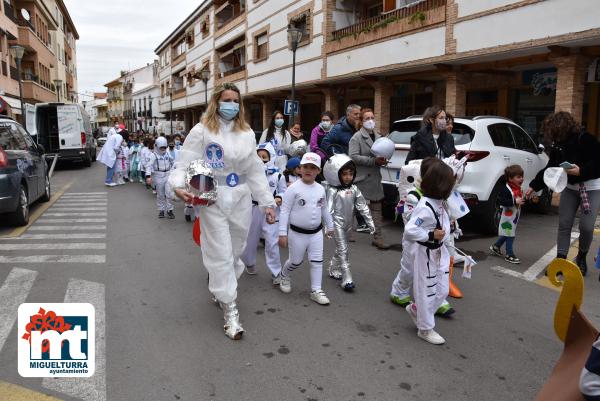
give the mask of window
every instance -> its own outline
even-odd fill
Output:
[[[493,124],[488,127],[488,131],[493,142],[495,146],[503,147],[508,148],[515,148],[516,146],[508,124],[501,123],[499,124]]]
[[[537,147],[534,142],[525,131],[524,131],[519,127],[515,125],[510,125],[510,128],[514,137],[516,144],[516,148],[525,151],[536,154],[538,153]]]
[[[25,142],[28,149],[35,149],[35,144],[33,141],[33,140],[24,128],[20,126],[17,126],[18,130]]]
[[[299,47],[310,43],[311,39],[311,30],[310,17],[311,13],[309,8],[308,10],[302,12],[290,18],[289,23],[290,26],[301,30],[303,33],[301,41],[299,43]]]
[[[266,31],[256,35],[254,38],[254,62],[261,61],[267,59],[269,54],[269,50],[268,31]]]
[[[27,150],[28,148],[27,143],[24,138],[19,132],[15,123],[9,123],[0,125],[0,146],[5,150]]]
[[[209,36],[210,32],[210,20],[208,14],[202,21],[200,25],[201,25],[202,38],[204,39]]]

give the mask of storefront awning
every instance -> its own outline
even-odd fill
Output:
[[[6,111],[6,106],[10,107],[12,113],[15,114],[22,114],[21,109],[20,100],[6,95],[2,95],[4,96],[0,96],[0,112],[2,112]]]

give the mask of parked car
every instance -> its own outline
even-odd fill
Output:
[[[548,158],[542,145],[537,145],[523,129],[509,119],[496,116],[479,116],[471,118],[458,118],[454,119],[453,134],[458,156],[468,155],[469,159],[464,178],[457,188],[471,209],[471,214],[479,216],[482,228],[489,233],[496,233],[500,214],[500,207],[498,201],[498,195],[504,183],[503,178],[504,170],[508,165],[519,164],[525,170],[524,185],[528,184],[547,163]],[[384,186],[387,186],[388,204],[395,204],[396,199],[390,199],[390,194],[398,195],[395,189],[400,176],[400,169],[404,164],[410,148],[410,139],[421,127],[422,116],[413,116],[408,118],[394,122],[389,137],[396,143],[396,150],[389,164],[381,169]],[[551,194],[545,192],[541,197],[545,202],[550,203]]]
[[[19,226],[26,225],[29,220],[29,206],[39,199],[43,202],[49,201],[51,196],[51,189],[48,174],[48,166],[44,157],[45,151],[43,146],[35,143],[33,139],[21,125],[8,117],[0,116],[0,213],[7,214],[0,219],[5,221],[6,216],[11,224]]]
[[[89,115],[80,104],[46,103],[37,103],[35,107],[35,114],[32,120],[36,122],[33,127],[28,127],[31,134],[35,139],[37,143],[42,144],[46,150],[49,158],[58,153],[59,160],[70,160],[83,162],[86,167],[90,167],[92,162],[96,160],[96,148],[93,138]]]

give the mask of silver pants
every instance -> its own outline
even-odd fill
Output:
[[[348,239],[349,229],[345,229],[340,227],[334,226],[334,239],[336,246],[335,252],[333,256],[330,261],[329,272],[339,272],[340,275],[343,270],[346,270],[350,268],[350,264],[348,255],[349,249],[348,243],[349,243]]]

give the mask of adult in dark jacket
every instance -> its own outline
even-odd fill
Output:
[[[361,112],[361,106],[354,104],[350,104],[346,110],[346,116],[339,119],[338,123],[333,128],[323,139],[321,143],[321,148],[330,156],[336,153],[343,153],[348,154],[348,145],[352,137],[357,130],[357,126],[360,120]]]
[[[424,111],[422,127],[411,139],[410,149],[405,162],[407,165],[409,161],[414,160],[423,159],[427,157],[436,157],[442,159],[450,156],[456,152],[452,135],[446,132],[447,120],[445,111],[439,106],[431,106]]]
[[[546,187],[543,178],[545,170],[549,167],[559,167],[561,163],[568,162],[575,167],[566,170],[568,181],[567,186],[560,196],[559,215],[559,224],[557,238],[557,257],[566,259],[571,241],[571,232],[577,211],[581,205],[582,211],[579,223],[579,249],[575,262],[585,276],[587,269],[586,259],[593,237],[594,224],[600,208],[600,145],[597,139],[591,135],[582,131],[581,127],[569,112],[557,112],[547,116],[542,123],[541,131],[547,142],[551,144],[548,165],[539,172],[531,182],[526,193],[526,198],[530,197],[534,191],[539,191]]]

